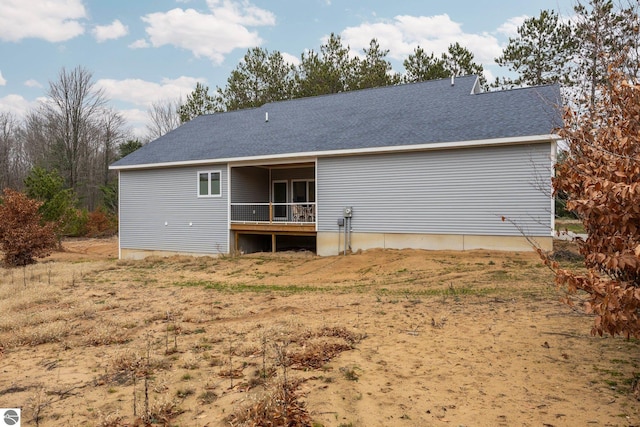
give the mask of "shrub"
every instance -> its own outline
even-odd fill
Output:
[[[4,263],[10,266],[23,266],[34,263],[36,258],[41,258],[50,254],[57,244],[55,232],[56,224],[51,222],[43,223],[39,211],[42,202],[30,199],[25,194],[9,189],[4,189],[3,202],[0,206],[0,246],[4,254]]]
[[[89,213],[88,216],[85,228],[87,237],[105,237],[114,235],[117,230],[117,225],[112,217],[107,214],[103,209],[98,209]]]
[[[85,209],[70,209],[61,220],[63,227],[61,227],[62,235],[69,237],[81,237],[86,235],[87,231],[87,225],[89,218],[89,212]]]
[[[64,187],[64,180],[56,170],[48,171],[39,167],[34,167],[25,180],[26,193],[28,197],[42,202],[40,206],[39,211],[42,216],[43,220],[54,222],[58,227],[56,231],[59,237],[64,236],[79,236],[84,235],[85,231],[84,226],[86,222],[86,212],[76,209],[78,203],[77,196],[73,190]]]
[[[557,284],[568,292],[567,303],[573,303],[575,294],[583,291],[587,294],[583,301],[585,312],[596,314],[592,333],[640,337],[640,120],[640,84],[629,82],[623,75],[612,71],[608,83],[601,87],[601,98],[586,115],[570,111],[565,114],[565,126],[559,133],[568,144],[570,151],[566,160],[557,166],[554,187],[556,193],[564,192],[567,197],[567,209],[576,213],[581,220],[588,235],[585,240],[578,240],[579,250],[584,257],[587,273],[559,268],[558,263],[546,257],[545,262],[555,270]]]

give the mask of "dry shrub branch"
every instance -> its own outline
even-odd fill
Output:
[[[545,261],[555,272],[557,284],[567,291],[566,303],[571,304],[580,290],[586,292],[585,311],[596,315],[592,335],[609,334],[640,338],[640,86],[637,82],[631,82],[611,67],[608,83],[601,87],[601,97],[589,114],[581,115],[571,110],[565,112],[565,127],[559,132],[569,145],[567,160],[558,165],[553,183],[555,192],[564,191],[568,197],[567,208],[576,213],[583,223],[588,236],[585,240],[578,239],[579,249],[585,260],[586,272],[578,272],[564,269],[543,254]]]
[[[30,199],[24,194],[10,189],[5,189],[0,207],[0,247],[4,253],[4,263],[9,266],[23,266],[35,263],[35,258],[47,257],[57,245],[57,240],[55,236],[55,224],[50,222],[43,224],[38,210],[41,205],[38,201]]]

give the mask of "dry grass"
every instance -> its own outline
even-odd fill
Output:
[[[386,425],[478,424],[477,413],[482,413],[487,425],[539,424],[562,425],[628,425],[640,422],[636,396],[640,369],[639,342],[589,337],[590,319],[555,302],[558,296],[549,274],[532,255],[478,251],[463,253],[407,251],[375,251],[343,257],[321,258],[304,254],[261,254],[220,259],[179,257],[120,262],[105,254],[91,257],[89,242],[83,241],[83,254],[57,253],[49,261],[26,268],[0,271],[0,355],[7,374],[0,378],[0,399],[5,406],[22,406],[27,425],[53,426],[60,425],[114,426],[153,425]]]
[[[287,383],[277,382],[260,392],[251,396],[226,419],[231,426],[245,427],[254,426],[271,426],[304,427],[312,425],[312,421],[307,409],[300,388],[300,380]]]

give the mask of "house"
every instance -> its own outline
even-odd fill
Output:
[[[323,255],[376,248],[531,250],[526,235],[544,248],[551,249],[554,212],[550,180],[558,136],[552,132],[561,124],[558,85],[481,93],[476,75],[269,103],[258,108],[200,116],[111,165],[119,174],[120,258],[137,258],[152,254],[183,254],[204,255],[306,248]]]

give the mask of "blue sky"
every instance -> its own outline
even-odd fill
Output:
[[[257,46],[281,52],[294,63],[305,50],[317,50],[330,33],[337,33],[356,55],[375,36],[383,49],[390,49],[389,57],[396,71],[402,71],[402,61],[417,45],[439,54],[456,41],[467,47],[484,66],[489,80],[508,73],[493,62],[525,17],[538,16],[541,9],[555,9],[565,18],[571,14],[572,0],[394,0],[31,0],[0,0],[0,111],[10,111],[19,118],[45,98],[49,81],[55,81],[62,67],[70,69],[80,65],[92,72],[97,87],[104,89],[111,106],[123,113],[135,136],[142,136],[147,118],[147,107],[155,101],[183,98],[192,91],[198,81],[208,85],[212,93],[216,86],[224,87],[229,75],[249,48]]]

